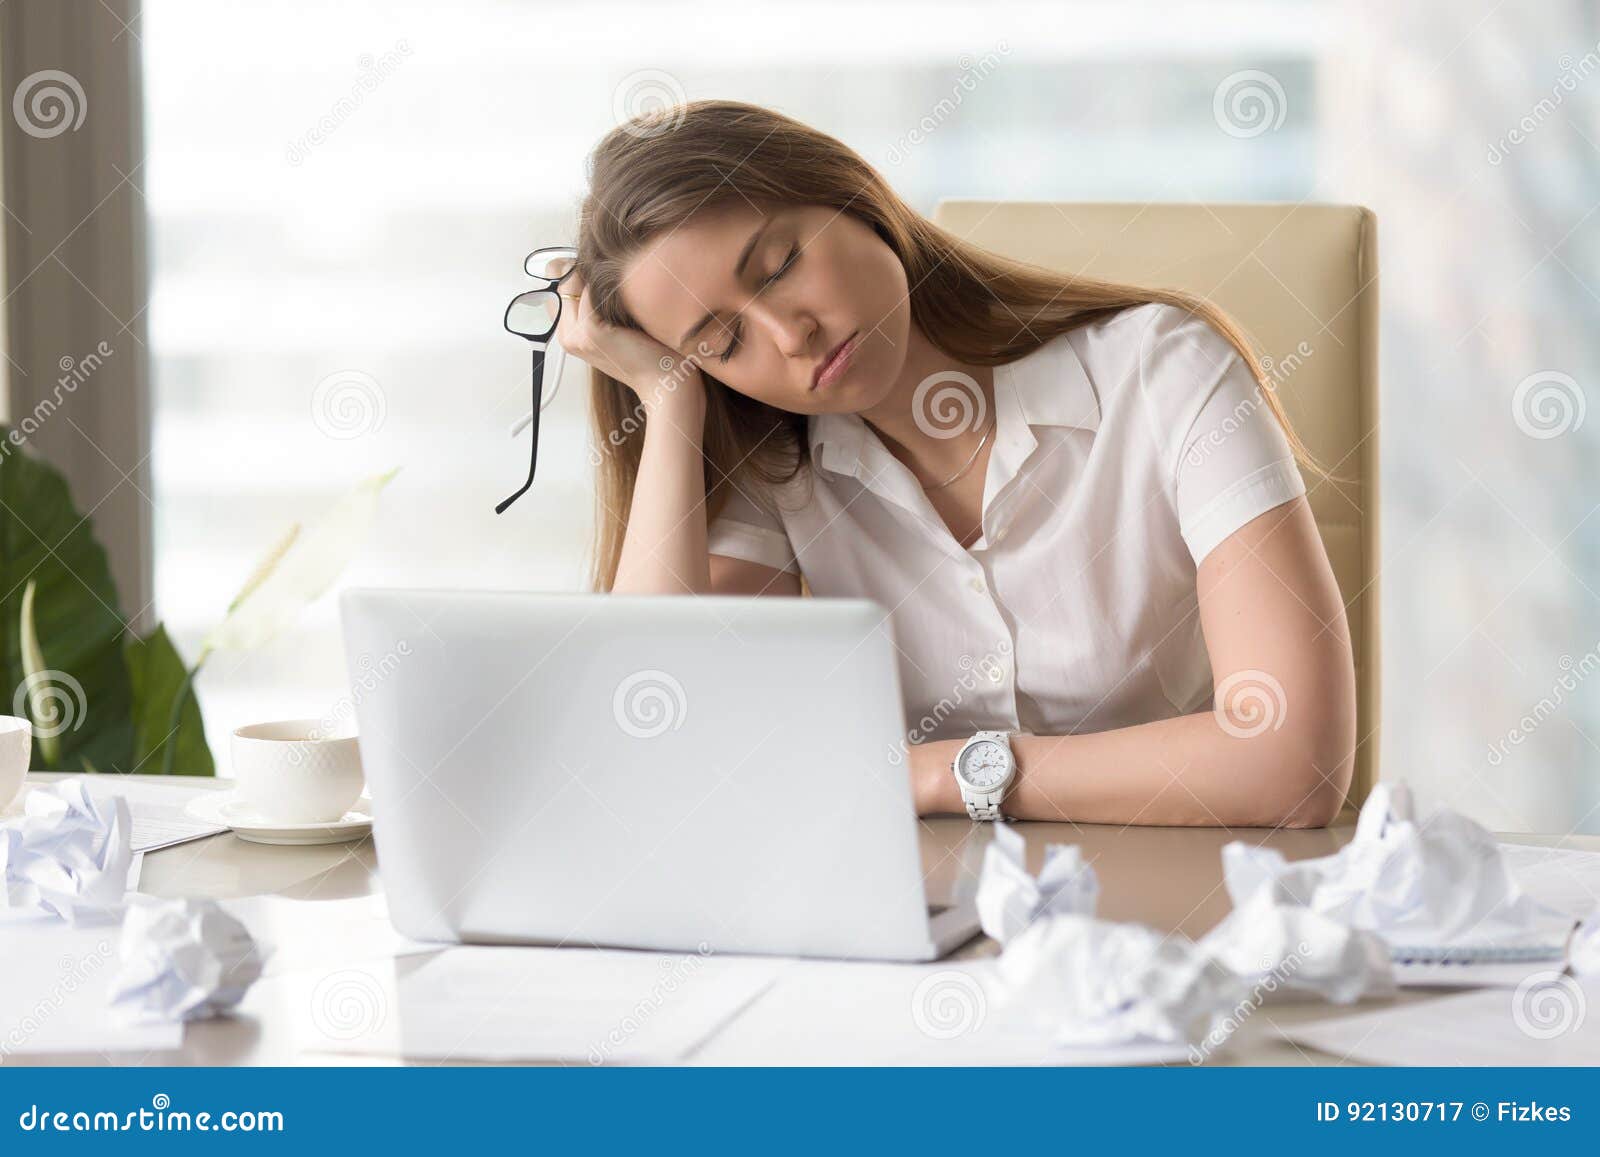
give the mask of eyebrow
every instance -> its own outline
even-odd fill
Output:
[[[734,275],[737,280],[743,276],[745,266],[764,233],[773,223],[774,218],[769,215],[751,235],[742,248],[734,267]],[[682,337],[679,342],[680,347],[685,345],[708,324],[715,320],[715,313],[708,312],[693,325]]]

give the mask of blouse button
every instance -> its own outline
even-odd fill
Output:
[[[986,585],[981,578],[975,578],[971,580],[971,586],[974,591],[981,594],[986,592]]]
[[[998,683],[1003,681],[1005,674],[999,665],[991,665],[989,668],[989,677],[992,682]]]

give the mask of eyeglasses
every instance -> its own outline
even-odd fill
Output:
[[[526,427],[531,427],[530,463],[527,480],[520,489],[497,505],[496,512],[502,513],[531,487],[535,474],[538,450],[539,419],[543,408],[553,400],[559,387],[565,353],[558,344],[554,345],[554,355],[550,360],[550,379],[554,385],[549,398],[543,398],[543,382],[546,370],[546,355],[558,325],[562,303],[558,286],[576,270],[577,250],[572,247],[556,246],[537,249],[526,258],[524,268],[529,276],[542,283],[538,288],[518,294],[506,309],[504,325],[508,331],[526,339],[532,345],[532,409],[511,427],[513,438]]]

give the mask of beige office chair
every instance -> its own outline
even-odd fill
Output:
[[[1308,497],[1345,601],[1353,645],[1358,691],[1358,750],[1350,805],[1358,807],[1377,778],[1379,707],[1377,308],[1375,215],[1358,206],[1303,204],[1170,204],[1013,202],[946,200],[932,214],[936,224],[986,249],[1037,265],[1106,280],[1183,290],[1203,296],[1236,318],[1265,360],[1296,431],[1321,463],[1348,484],[1306,476]]]

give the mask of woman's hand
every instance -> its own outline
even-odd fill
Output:
[[[667,405],[704,403],[704,387],[698,365],[660,343],[642,331],[610,325],[596,315],[591,294],[586,291],[580,272],[575,272],[558,287],[565,300],[555,338],[567,352],[634,390],[647,414]]]
[[[964,814],[964,807],[951,770],[952,763],[964,740],[926,741],[908,746],[908,760],[916,812],[920,816],[939,814]]]

